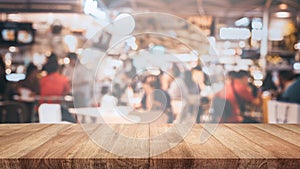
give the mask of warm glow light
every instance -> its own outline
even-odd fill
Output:
[[[296,50],[300,50],[300,42],[299,42],[295,44],[294,47]]]
[[[11,74],[12,70],[11,72],[11,69],[7,69],[5,70],[6,74]]]
[[[6,60],[5,63],[8,67],[9,66],[12,64],[12,61],[10,60]]]
[[[43,71],[39,74],[43,77],[45,77],[47,74],[47,72],[45,71]]]
[[[65,64],[64,63],[64,58],[63,60],[62,58],[58,60],[58,64],[61,65]]]
[[[137,50],[138,48],[139,47],[135,44],[134,43],[131,47],[132,50]]]
[[[280,11],[282,12],[276,12],[275,15],[276,17],[281,18],[287,18],[291,16],[291,14],[292,13],[286,12]]]
[[[286,10],[288,8],[287,4],[280,4],[279,7],[281,10]]]
[[[10,46],[9,49],[9,51],[13,53],[14,52],[16,52],[16,47],[14,46]]]
[[[236,54],[238,55],[242,55],[242,51],[243,53],[242,49],[236,49]]]

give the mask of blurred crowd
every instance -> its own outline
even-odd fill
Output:
[[[224,85],[222,89],[202,94],[209,88],[211,89],[210,77],[203,71],[200,64],[189,69],[174,62],[167,72],[160,69],[152,70],[148,70],[139,74],[130,59],[126,60],[121,68],[115,68],[117,73],[114,79],[107,77],[95,82],[90,72],[79,62],[76,53],[67,53],[70,63],[62,68],[58,63],[58,58],[53,52],[48,58],[41,71],[32,62],[26,67],[26,78],[12,85],[8,83],[5,77],[5,65],[2,59],[0,61],[0,92],[1,100],[13,100],[13,96],[18,95],[25,95],[29,97],[39,96],[39,103],[61,103],[61,100],[50,100],[46,97],[72,95],[74,107],[85,107],[98,106],[107,108],[121,105],[132,106],[136,109],[148,111],[151,110],[160,110],[168,117],[166,122],[170,123],[177,122],[183,122],[189,118],[196,117],[196,123],[208,122],[253,123],[261,121],[250,116],[246,113],[253,111],[261,112],[262,96],[267,94],[273,99],[288,102],[300,104],[300,79],[290,70],[282,70],[275,72],[266,72],[263,84],[260,88],[253,85],[251,74],[247,71],[230,71],[225,76]],[[66,112],[65,117],[67,121],[75,121],[68,113],[67,108],[62,112]],[[183,106],[178,107],[179,104]]]

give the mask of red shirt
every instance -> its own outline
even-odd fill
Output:
[[[232,116],[226,119],[223,120],[226,122],[241,122],[239,117],[241,114],[237,100],[234,93],[233,86],[234,86],[235,91],[240,98],[244,100],[241,101],[251,102],[254,98],[248,85],[246,85],[237,80],[234,80],[233,85],[232,87],[232,82],[229,82],[225,84],[225,92],[223,91],[217,94],[222,98],[224,98],[230,102],[233,110],[232,115]],[[226,93],[226,96],[224,96],[224,93]]]
[[[62,96],[66,94],[70,91],[70,87],[68,78],[66,76],[62,75],[57,72],[53,73],[52,73],[42,78],[40,82],[40,94],[42,97],[45,96]]]

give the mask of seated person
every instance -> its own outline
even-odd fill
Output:
[[[102,108],[111,110],[115,107],[117,106],[117,102],[118,102],[117,98],[116,98],[109,93],[109,87],[107,86],[103,86],[101,92],[102,96],[101,101],[101,106]]]
[[[280,70],[278,74],[281,90],[281,94],[278,98],[279,101],[283,101],[293,103],[298,103],[300,102],[299,97],[299,78],[297,79],[295,79],[295,75],[293,71],[291,70]]]
[[[171,106],[171,102],[169,94],[165,91],[161,89],[160,84],[158,77],[157,77],[153,75],[149,75],[142,80],[143,84],[144,94],[142,98],[141,105],[144,110],[150,110],[163,111],[168,117],[167,123],[172,123],[173,121],[173,114]]]
[[[38,71],[37,67],[34,64],[30,63],[26,70],[26,78],[23,80],[19,81],[17,87],[22,98],[23,94],[25,98],[25,92],[27,93],[26,97],[30,97],[36,95],[38,95],[40,92],[40,83],[38,77],[37,78]]]
[[[57,60],[57,58],[55,54],[51,54],[48,59],[48,62],[44,65],[43,69],[47,72],[47,75],[41,79],[40,84],[40,91],[41,99],[40,103],[56,103],[60,104],[61,102],[57,100],[54,101],[45,99],[42,97],[56,96],[60,96],[62,97],[70,92],[70,85],[67,77],[63,75],[62,75],[58,72],[59,66]],[[62,120],[65,121],[76,122],[75,118],[69,113],[67,108],[61,106],[62,108]]]
[[[285,101],[291,103],[295,103],[300,104],[300,77],[299,77],[294,81],[293,82],[293,83],[288,87],[287,88],[282,95],[283,101]]]

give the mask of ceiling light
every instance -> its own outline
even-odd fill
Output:
[[[279,5],[279,9],[284,10],[286,10],[288,8],[287,4],[283,4],[285,3]]]
[[[239,39],[244,40],[249,38],[251,34],[249,29],[245,28],[224,28],[224,27],[220,29],[220,38],[222,39],[239,40]]]
[[[300,70],[300,63],[294,63],[293,68],[296,70]]]
[[[296,50],[300,50],[300,42],[299,42],[295,44],[294,47]]]
[[[249,18],[245,17],[244,17],[240,19],[236,21],[235,20],[235,25],[238,26],[248,26],[250,22]]]
[[[262,24],[262,20],[259,18],[255,18],[252,20],[251,27],[254,29],[262,29],[263,25]]]
[[[276,12],[275,15],[276,17],[281,18],[287,18],[291,16],[291,13],[290,12],[286,12],[280,11],[282,12]]]

